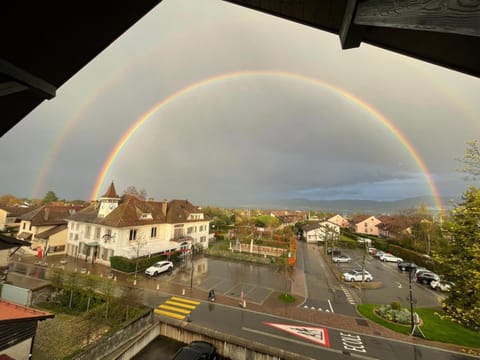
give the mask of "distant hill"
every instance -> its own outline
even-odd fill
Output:
[[[356,200],[320,200],[298,199],[284,199],[272,201],[268,204],[255,204],[248,207],[269,208],[281,209],[302,210],[316,210],[328,212],[335,212],[345,214],[355,213],[376,214],[393,213],[399,210],[418,207],[424,203],[434,214],[438,209],[432,196],[421,196],[392,201]],[[458,199],[444,197],[442,200],[444,206],[448,209],[452,209],[452,200],[458,201]]]

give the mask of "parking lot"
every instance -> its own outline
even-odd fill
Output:
[[[360,249],[346,249],[341,251],[352,258],[351,263],[343,263],[335,265],[341,273],[354,269],[361,269],[365,257],[365,269],[372,274],[374,281],[378,281],[382,282],[382,286],[377,289],[352,289],[363,303],[374,303],[383,304],[397,301],[405,306],[409,304],[409,279],[408,272],[403,272],[398,269],[397,263],[391,262],[383,262],[373,256],[368,254],[364,255],[364,251]],[[412,276],[412,289],[415,302],[414,305],[420,307],[429,307],[440,305],[439,299],[443,296],[441,292],[436,292],[427,285],[417,284]]]

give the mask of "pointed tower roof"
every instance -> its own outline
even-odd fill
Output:
[[[106,192],[102,197],[103,198],[119,198],[119,196],[117,195],[113,181],[112,182]]]

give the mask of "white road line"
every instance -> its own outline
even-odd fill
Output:
[[[341,354],[345,354],[343,350],[335,349],[319,345],[316,345],[312,343],[286,338],[281,336],[258,330],[244,327],[240,328],[245,331],[254,333],[266,336],[285,341],[297,344],[304,346],[308,346],[317,349],[321,349],[323,350]],[[354,353],[350,353],[350,356],[362,359],[369,360],[380,360],[377,358]]]
[[[334,313],[334,311],[332,305],[330,301],[330,299],[328,299],[329,306],[330,308],[332,313]]]

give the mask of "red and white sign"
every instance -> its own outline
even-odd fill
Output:
[[[330,347],[327,328],[304,326],[298,325],[280,324],[276,323],[264,322],[264,324],[271,326],[286,332],[308,340],[321,345],[328,347]]]

